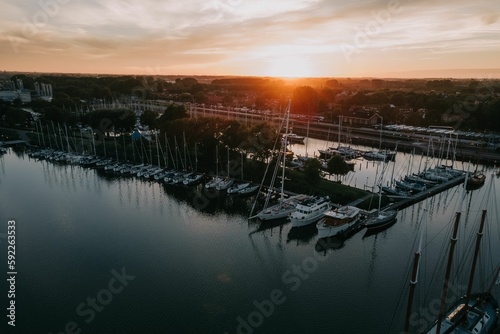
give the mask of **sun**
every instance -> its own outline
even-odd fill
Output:
[[[284,56],[276,58],[268,62],[268,65],[265,71],[265,76],[278,77],[310,77],[314,76],[314,72],[313,67],[310,61],[307,57],[303,56],[293,55],[284,55]]]

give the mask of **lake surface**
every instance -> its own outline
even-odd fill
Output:
[[[228,197],[213,200],[199,189],[174,188],[130,177],[110,177],[94,169],[34,160],[12,149],[0,159],[0,256],[4,276],[7,271],[7,221],[16,220],[16,329],[7,327],[4,314],[2,327],[17,333],[318,333],[400,333],[403,327],[411,262],[422,230],[424,247],[414,308],[414,331],[433,320],[432,302],[440,296],[447,245],[455,212],[462,211],[462,217],[454,268],[457,272],[455,296],[463,292],[470,255],[482,208],[487,210],[487,232],[483,240],[483,251],[476,277],[476,289],[491,281],[491,270],[497,265],[500,252],[500,235],[498,210],[500,179],[492,175],[493,169],[487,169],[487,182],[481,189],[468,192],[458,186],[399,212],[397,222],[385,231],[367,237],[363,229],[346,240],[334,239],[318,241],[316,228],[292,229],[289,223],[271,225],[248,222],[246,218],[254,200]],[[345,182],[363,188],[363,184],[374,186],[376,163],[359,160],[355,172],[344,178]],[[395,170],[405,170],[409,154],[397,155]],[[4,278],[0,284],[2,296],[8,289]],[[412,161],[412,168],[418,168],[420,158]],[[325,142],[317,141],[314,145],[323,149]],[[2,298],[2,309],[6,312],[7,303]],[[492,291],[499,297],[499,285]],[[296,152],[306,148],[293,145]]]

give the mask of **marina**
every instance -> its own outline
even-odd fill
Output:
[[[341,332],[380,333],[401,333],[405,315],[398,311],[397,301],[405,297],[404,288],[407,284],[405,268],[413,251],[412,245],[425,212],[433,218],[428,233],[439,236],[426,246],[429,265],[438,261],[432,254],[439,250],[437,243],[443,238],[437,233],[448,224],[453,211],[461,208],[470,221],[477,219],[477,213],[489,202],[483,202],[491,183],[499,183],[492,169],[487,170],[487,184],[476,190],[467,192],[461,187],[449,188],[409,207],[401,207],[395,224],[380,232],[366,236],[354,229],[344,236],[320,238],[315,224],[296,229],[285,220],[259,222],[246,220],[253,202],[252,198],[230,196],[219,198],[203,197],[203,187],[170,186],[140,177],[126,177],[95,168],[83,168],[78,165],[32,159],[25,153],[11,150],[0,159],[0,183],[2,187],[0,206],[1,219],[11,210],[17,211],[17,222],[38,222],[24,226],[19,232],[25,241],[37,247],[19,249],[26,270],[41,278],[40,282],[33,282],[25,278],[19,280],[19,303],[28,306],[19,311],[21,316],[26,312],[38,315],[37,328],[49,332],[64,326],[65,320],[74,318],[81,328],[91,332],[106,329],[110,332],[134,328],[138,330],[147,322],[149,328],[167,328],[172,331],[220,332],[237,333],[238,317],[248,322],[248,315],[254,311],[253,300],[260,302],[269,298],[269,292],[279,288],[286,296],[286,301],[261,325],[265,331],[298,333],[320,331],[327,326]],[[96,293],[109,278],[109,270],[125,267],[128,274],[136,277],[105,311],[107,316],[88,325],[73,312],[78,303],[63,297],[76,286],[86,285],[88,290],[76,295],[83,300],[90,294]],[[38,304],[26,303],[34,294],[26,295],[31,284],[42,285],[37,294],[47,294],[51,296],[48,302],[64,305],[57,319],[50,317],[47,309]],[[191,309],[190,315],[169,316],[175,309],[133,305],[155,305],[169,299],[169,304]],[[310,268],[310,260],[317,264],[316,270],[307,272],[307,280],[293,273],[294,266]],[[356,322],[347,308],[357,308],[358,313],[370,315],[364,322]],[[419,305],[425,307],[427,291],[419,293]],[[56,285],[46,283],[55,273],[59,276]],[[33,202],[31,210],[21,210],[24,202]],[[332,311],[338,312],[342,317],[328,320]],[[496,252],[500,252],[498,241],[490,244]],[[135,316],[142,317],[140,322],[127,321]],[[436,296],[439,284],[430,284]],[[495,209],[490,209],[492,219],[497,218]],[[400,152],[395,161],[405,161]],[[64,241],[55,249],[55,239]],[[199,269],[195,272],[188,269],[195,264]],[[109,319],[123,319],[119,325]],[[325,288],[325,281],[336,283]],[[325,320],[313,321],[319,316]],[[382,297],[384,307],[379,306]]]

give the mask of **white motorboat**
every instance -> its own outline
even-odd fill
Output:
[[[290,216],[290,220],[292,224],[292,227],[298,227],[308,225],[313,223],[320,219],[326,211],[330,210],[332,206],[328,196],[324,197],[314,197],[306,199],[302,201],[297,204],[296,209]]]
[[[323,218],[317,223],[318,235],[319,238],[334,236],[338,234],[343,233],[352,228],[356,226],[360,223],[360,209],[356,207],[352,206],[343,206],[337,209],[325,212]]]

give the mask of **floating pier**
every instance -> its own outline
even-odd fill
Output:
[[[467,172],[455,170],[462,173],[462,175],[459,175],[447,181],[437,184],[432,187],[404,198],[385,207],[382,211],[389,210],[398,210],[404,208],[421,201],[429,197],[437,194],[465,182],[467,174]]]

